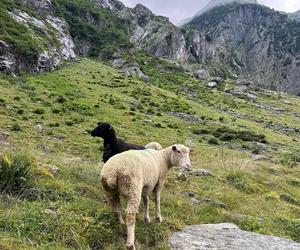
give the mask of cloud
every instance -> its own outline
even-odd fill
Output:
[[[138,3],[140,3],[146,6],[157,15],[161,15],[169,17],[173,23],[177,23],[185,18],[190,17],[197,12],[207,4],[211,0],[121,0],[126,6],[133,7]],[[278,10],[289,12],[294,12],[300,9],[300,0],[258,0],[258,2],[265,5]]]

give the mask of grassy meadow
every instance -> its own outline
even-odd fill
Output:
[[[131,142],[144,145],[151,141],[158,141],[165,147],[175,143],[189,142],[196,151],[190,156],[194,169],[208,169],[214,176],[186,176],[179,178],[180,168],[174,168],[170,172],[161,197],[163,222],[159,224],[154,221],[149,224],[144,224],[142,212],[138,216],[136,235],[138,249],[168,249],[167,241],[171,232],[182,229],[187,225],[203,223],[233,222],[245,230],[284,237],[300,242],[300,99],[289,95],[260,90],[254,102],[225,93],[224,89],[233,85],[233,80],[227,80],[216,89],[206,88],[206,82],[197,80],[167,61],[139,55],[138,62],[148,61],[141,67],[151,77],[149,82],[126,76],[97,60],[83,59],[67,64],[56,71],[36,75],[16,77],[0,76],[0,185],[2,192],[0,196],[0,249],[8,250],[27,249],[125,249],[126,230],[118,224],[106,199],[99,181],[99,175],[102,165],[102,140],[93,138],[88,134],[100,120],[110,122],[116,129],[118,136]],[[259,154],[269,158],[258,162],[252,159]],[[154,216],[154,202],[150,201],[151,218]]]

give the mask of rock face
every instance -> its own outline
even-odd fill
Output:
[[[69,60],[76,57],[74,50],[75,48],[71,35],[70,37],[68,26],[65,21],[61,18],[54,16],[51,1],[49,0],[36,1],[32,0],[22,0],[21,3],[35,8],[38,14],[35,17],[27,13],[16,8],[10,11],[7,10],[6,13],[12,20],[20,25],[32,38],[31,38],[36,44],[35,52],[29,51],[25,53],[17,49],[14,44],[6,41],[0,41],[0,71],[10,74],[15,73],[17,74],[22,71],[31,73],[54,69],[60,65],[65,60]]]
[[[173,233],[170,238],[169,241],[170,248],[176,250],[190,250],[194,249],[201,250],[213,249],[232,250],[238,250],[242,249],[247,250],[296,250],[300,250],[300,244],[290,240],[277,237],[264,235],[240,230],[236,225],[228,223],[223,223],[219,224],[207,224],[190,226],[180,232]]]
[[[139,4],[133,9],[124,8],[119,14],[120,18],[124,19],[132,25],[131,42],[143,51],[156,56],[168,58],[183,62],[194,62],[205,64],[227,65],[232,73],[232,75],[251,80],[258,86],[279,91],[285,91],[300,94],[300,24],[291,20],[287,14],[281,13],[258,4],[252,0],[239,1],[244,4],[237,3],[229,4],[206,11],[203,15],[196,17],[185,26],[188,30],[176,27],[165,17],[156,16],[147,8]]]
[[[214,8],[218,7],[223,6],[234,3],[243,4],[257,4],[257,0],[211,0],[205,7],[195,14],[193,18],[194,18],[201,15],[206,12]]]
[[[97,3],[98,4],[102,7],[110,10],[120,10],[126,7],[124,5],[122,2],[115,0],[95,0]]]
[[[300,10],[296,12],[295,12],[291,14],[290,13],[290,18],[293,20],[297,20],[295,21],[300,22]]]
[[[265,88],[281,91],[285,91],[300,94],[300,24],[291,20],[287,14],[277,12],[264,6],[253,4],[232,4],[215,8],[192,20],[186,27],[198,29],[199,33],[194,33],[191,45],[194,51],[194,54],[200,63],[219,63],[229,65],[235,74],[247,79],[251,79]]]

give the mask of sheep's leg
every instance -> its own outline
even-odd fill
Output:
[[[156,212],[156,218],[161,224],[162,220],[160,205],[160,190],[156,192],[155,195]]]
[[[139,196],[134,197],[128,200],[127,211],[126,221],[127,229],[127,239],[126,246],[128,249],[135,250],[135,244],[134,246],[135,238],[135,229],[136,215],[138,212],[141,194],[139,194]]]
[[[120,202],[120,198],[119,194],[117,194],[113,197],[112,201],[112,205],[114,209],[117,216],[118,220],[121,225],[125,225],[124,219],[123,219],[122,215],[122,211]]]
[[[149,208],[149,197],[146,195],[143,196],[144,208],[144,216],[145,222],[150,223]]]
[[[125,224],[124,220],[122,216],[122,211],[120,202],[120,198],[119,193],[107,193],[107,195],[109,198],[110,202],[117,217],[120,224],[123,225]]]

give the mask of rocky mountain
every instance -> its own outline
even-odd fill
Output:
[[[213,76],[246,78],[253,81],[257,85],[274,90],[287,91],[300,94],[300,32],[299,23],[294,20],[287,14],[278,12],[257,4],[252,0],[227,4],[229,1],[213,1],[206,7],[207,11],[203,14],[195,17],[186,25],[182,28],[177,27],[170,22],[168,18],[154,15],[149,9],[140,4],[133,8],[127,8],[120,2],[116,0],[91,0],[87,1],[49,0],[38,1],[34,0],[6,0],[0,3],[1,20],[4,24],[0,31],[0,70],[7,73],[34,72],[52,69],[58,66],[65,60],[69,60],[81,55],[105,59],[109,59],[113,66],[123,69],[126,74],[135,75],[147,80],[147,76],[141,71],[140,66],[133,56],[140,52],[163,58],[173,60],[181,64],[193,64],[192,72],[202,70],[201,78],[209,76],[209,70],[213,67]]]
[[[73,59],[78,55],[97,57],[103,55],[110,54],[117,47],[129,47],[129,39],[127,34],[126,25],[122,23],[115,13],[125,7],[121,2],[112,0],[82,1],[52,0],[44,0],[40,1],[36,0],[5,0],[0,3],[1,24],[0,29],[0,71],[7,73],[11,73],[18,74],[24,71],[31,73],[54,69],[63,63],[63,61]]]
[[[206,6],[195,14],[193,18],[194,18],[201,15],[206,12],[213,9],[214,8],[218,7],[223,6],[234,3],[241,4],[256,4],[258,3],[257,0],[211,0]]]
[[[130,22],[132,27],[131,42],[143,51],[156,56],[168,58],[182,62],[195,62],[204,65],[218,65],[224,70],[225,65],[231,72],[232,76],[236,75],[244,78],[251,79],[258,85],[270,89],[300,93],[300,73],[299,69],[300,65],[300,33],[299,24],[289,18],[287,14],[281,13],[257,4],[242,4],[234,3],[228,5],[215,8],[194,19],[183,28],[176,27],[169,22],[167,18],[155,16],[151,11],[141,5],[137,5],[134,9],[126,9],[121,12],[120,16]]]
[[[220,63],[228,65],[237,75],[241,75],[246,78],[250,78],[264,87],[283,91],[287,91],[300,94],[300,25],[295,21],[290,20],[287,14],[277,12],[264,6],[253,4],[233,4],[216,8],[209,11],[200,16],[193,19],[185,28],[194,29],[200,31],[201,48],[196,55],[200,63]]]
[[[64,19],[53,15],[53,8],[52,3],[48,0],[39,1],[29,0],[21,0],[16,2],[4,1],[0,3],[1,24],[0,29],[0,71],[7,73],[19,73],[25,71],[30,73],[52,69],[60,65],[63,60],[69,60],[75,58],[74,44],[68,30],[68,26]]]
[[[178,26],[182,26],[188,24],[192,19],[197,17],[210,10],[217,7],[223,6],[234,3],[241,4],[249,4],[249,3],[253,4],[257,4],[257,0],[211,0],[200,10],[196,13],[193,17],[187,18],[181,21],[178,25]]]
[[[291,14],[290,15],[290,16],[292,19],[298,21],[296,22],[300,22],[300,10]]]

